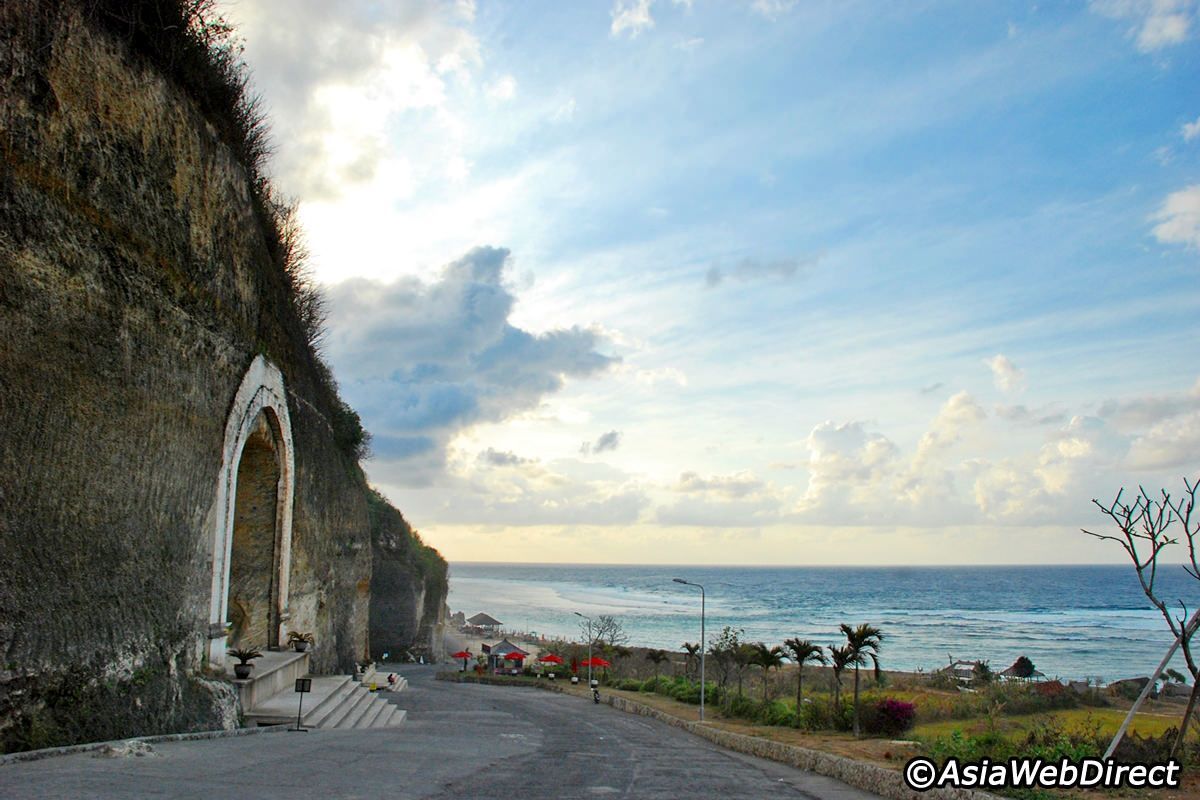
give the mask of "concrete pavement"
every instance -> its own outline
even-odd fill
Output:
[[[408,712],[408,722],[399,728],[372,730],[328,730],[157,744],[153,756],[114,758],[82,754],[0,766],[0,796],[10,800],[53,797],[104,798],[416,798],[553,797],[676,798],[687,796],[730,798],[793,797],[828,800],[867,800],[874,796],[827,778],[721,749],[683,731],[576,697],[531,689],[447,683],[433,680],[437,667],[403,666],[389,668],[407,677],[411,686],[397,695],[382,695]]]

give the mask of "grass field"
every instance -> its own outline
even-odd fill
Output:
[[[1094,733],[1107,738],[1115,734],[1127,712],[1117,708],[1078,708],[1010,716],[998,716],[993,720],[978,718],[963,720],[945,720],[917,724],[910,734],[914,738],[926,741],[953,734],[956,730],[970,736],[994,731],[1013,741],[1021,738],[1036,726],[1052,722],[1068,732]],[[1160,714],[1144,714],[1138,713],[1130,729],[1142,736],[1159,736],[1170,728],[1178,726],[1179,718]]]

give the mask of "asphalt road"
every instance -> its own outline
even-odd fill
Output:
[[[580,698],[532,689],[446,683],[432,680],[436,667],[394,667],[411,682],[405,692],[385,696],[409,712],[406,724],[393,730],[277,732],[261,735],[154,745],[154,755],[118,758],[82,754],[0,766],[0,796],[8,800],[55,797],[92,798],[421,798],[594,797],[617,798],[820,798],[824,800],[866,800],[874,796],[827,778],[721,749],[683,731]]]

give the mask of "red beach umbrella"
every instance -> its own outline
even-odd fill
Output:
[[[526,655],[516,652],[510,652],[503,657],[507,660],[512,660],[523,661]]]
[[[472,657],[472,652],[465,650],[454,653],[451,656],[451,658],[458,659],[467,659]]]
[[[592,659],[588,659],[581,662],[580,666],[605,667],[611,667],[611,663],[604,659],[599,657],[593,657]]]
[[[538,661],[544,663],[563,664],[564,660],[559,656],[555,654],[547,654],[538,658]]]

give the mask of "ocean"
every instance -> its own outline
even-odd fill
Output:
[[[502,621],[506,629],[582,639],[576,611],[589,616],[608,614],[619,619],[633,644],[681,651],[681,643],[700,639],[700,590],[671,582],[675,576],[704,585],[707,595],[707,633],[710,639],[726,625],[743,630],[746,640],[777,644],[793,636],[825,645],[840,643],[839,623],[870,623],[885,633],[880,663],[886,669],[931,671],[945,665],[949,659],[986,659],[997,672],[1024,654],[1047,676],[1080,679],[1092,676],[1105,682],[1148,673],[1156,666],[1173,640],[1162,618],[1143,596],[1132,566],[876,567],[699,567],[500,564],[459,562],[450,564],[449,606],[469,616],[482,610]],[[1200,606],[1200,584],[1175,565],[1160,569],[1157,586],[1165,597],[1185,600],[1190,611]]]

